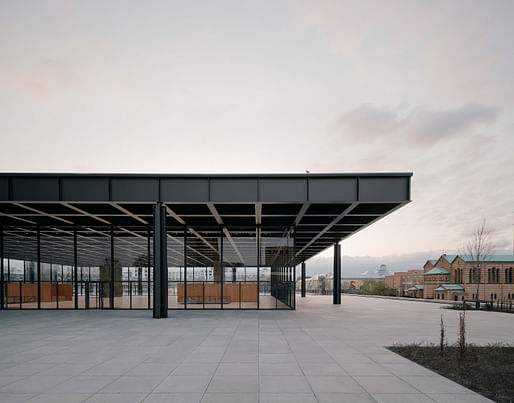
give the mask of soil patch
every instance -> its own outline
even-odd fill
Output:
[[[465,355],[461,358],[458,346],[447,346],[442,355],[439,346],[432,345],[426,346],[415,344],[408,345],[396,345],[388,348],[392,351],[450,379],[494,401],[503,403],[514,402],[514,346],[495,345],[483,346],[468,346]]]

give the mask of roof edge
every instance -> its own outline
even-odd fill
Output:
[[[36,177],[61,176],[72,177],[86,176],[101,177],[175,177],[182,177],[186,178],[205,177],[213,178],[220,177],[224,178],[229,177],[257,178],[262,177],[289,177],[293,178],[296,177],[300,178],[319,177],[412,177],[414,172],[371,172],[339,173],[332,172],[322,173],[149,173],[127,172],[115,172],[111,173],[89,172],[77,173],[71,172],[0,172],[0,177],[4,177],[8,176],[19,177],[29,176]]]

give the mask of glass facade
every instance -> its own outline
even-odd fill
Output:
[[[119,227],[114,225],[88,226],[4,226],[2,230],[3,306],[7,309],[153,309],[153,234],[149,225]],[[209,227],[170,226],[166,227],[168,286],[168,309],[294,309],[295,288],[293,259],[294,255],[294,233],[283,229],[254,226],[225,227],[220,225]]]
[[[168,309],[294,309],[294,269],[292,261],[292,243],[292,236],[287,236],[281,241],[282,233],[272,231],[267,234],[265,246],[261,246],[261,228],[256,226],[234,228],[220,227],[189,229],[185,230],[179,227],[167,227],[168,285]],[[265,254],[271,252],[266,246],[274,250],[281,259],[268,258],[268,266],[260,263],[266,261]]]

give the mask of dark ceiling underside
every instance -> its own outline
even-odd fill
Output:
[[[220,235],[223,234],[224,260],[229,264],[253,265],[256,252],[255,244],[256,228],[260,228],[262,241],[278,246],[288,232],[294,229],[295,237],[296,264],[306,260],[402,206],[406,202],[376,203],[364,202],[342,203],[208,203],[166,203],[168,232],[168,263],[181,265],[184,246],[183,240],[184,228],[188,230],[188,257],[192,265],[209,265],[209,261],[216,260],[220,250]],[[109,255],[111,230],[115,237],[116,256],[126,265],[133,265],[135,260],[146,253],[148,246],[148,237],[152,222],[152,203],[122,203],[118,202],[90,203],[64,202],[52,203],[0,202],[0,221],[4,227],[4,252],[7,257],[35,260],[35,241],[36,227],[40,227],[42,260],[72,265],[73,232],[76,225],[79,254],[84,265],[93,264],[95,260]]]
[[[158,201],[163,201],[167,211],[168,265],[182,266],[186,255],[188,266],[212,266],[222,259],[225,266],[269,266],[272,260],[284,252],[298,264],[357,232],[410,201],[410,173],[324,174],[229,174],[222,175],[53,174],[0,174],[0,222],[3,226],[4,257],[37,261],[37,250],[41,255],[41,262],[74,265],[74,234],[76,230],[78,266],[97,266],[113,256],[125,266],[135,266],[137,261],[148,257],[153,207]],[[40,248],[36,247],[39,230]]]

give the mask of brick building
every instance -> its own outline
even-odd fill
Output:
[[[385,276],[384,279],[387,286],[396,290],[398,296],[417,296],[412,294],[412,292],[408,292],[408,290],[416,286],[423,285],[423,280],[424,270],[419,270],[415,269],[413,270],[409,270],[406,272],[396,272],[391,275]]]
[[[514,301],[514,255],[492,255],[487,257],[484,262],[481,262],[479,271],[477,262],[467,255],[448,255],[444,254],[436,260],[428,260],[424,266],[424,277],[423,298],[452,300],[471,299],[476,299],[500,301]]]

